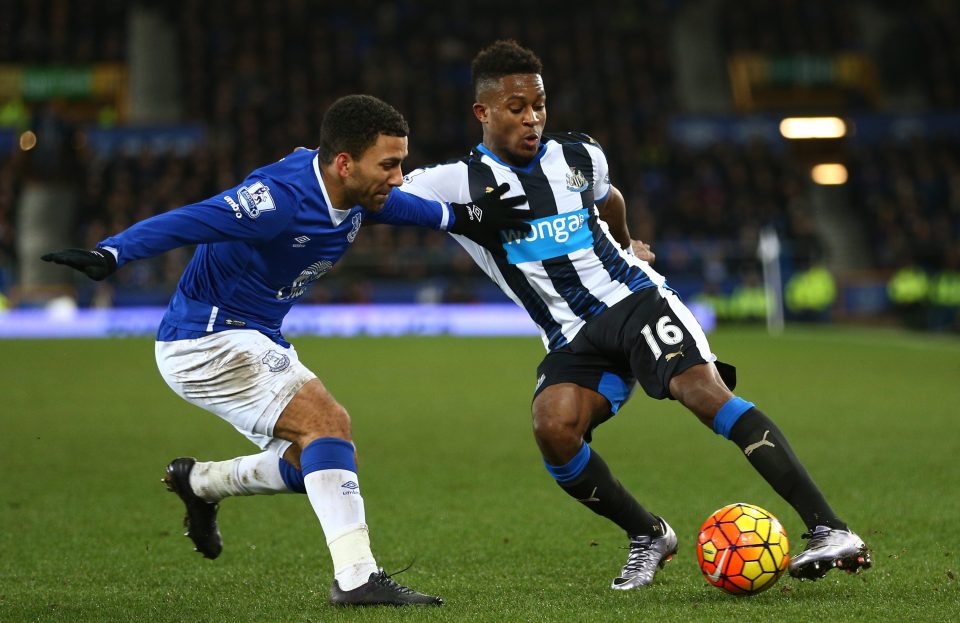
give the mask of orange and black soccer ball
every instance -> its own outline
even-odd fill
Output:
[[[787,535],[779,521],[769,512],[759,507],[744,503],[734,503],[713,512],[702,526],[697,541],[697,553],[700,569],[709,583],[731,594],[738,595],[754,595],[772,587],[787,568],[789,561],[789,547]]]

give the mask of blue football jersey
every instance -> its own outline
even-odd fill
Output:
[[[242,328],[260,331],[278,343],[287,345],[280,332],[282,319],[313,282],[328,272],[352,244],[363,222],[415,225],[446,231],[454,220],[447,204],[393,191],[381,211],[375,212],[356,206],[346,210],[333,209],[325,188],[316,150],[298,150],[277,162],[253,171],[241,184],[198,203],[191,204],[145,220],[96,245],[114,252],[119,267],[131,261],[151,257],[181,246],[198,245],[169,304],[156,338],[161,341],[196,338],[217,331]]]

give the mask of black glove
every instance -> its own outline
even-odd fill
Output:
[[[104,249],[85,250],[81,249],[68,249],[62,251],[46,254],[41,257],[42,260],[68,266],[84,273],[90,278],[97,281],[102,280],[116,271],[117,263],[112,253]]]
[[[490,190],[480,198],[467,204],[450,203],[455,219],[449,230],[452,233],[463,235],[486,247],[498,247],[501,243],[498,233],[503,230],[513,230],[526,234],[532,228],[527,221],[532,215],[531,210],[522,210],[515,207],[526,203],[526,197],[522,195],[503,199],[502,195],[509,190],[509,185],[504,183],[494,189]]]

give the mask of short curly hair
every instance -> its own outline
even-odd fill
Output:
[[[360,94],[354,94],[339,98],[331,105],[324,115],[321,124],[319,149],[319,160],[325,164],[331,162],[338,153],[344,152],[357,159],[377,141],[379,135],[406,137],[409,133],[409,127],[402,114],[389,104],[373,96]]]
[[[514,40],[499,40],[480,51],[473,60],[471,66],[471,75],[475,98],[479,95],[480,91],[486,89],[491,81],[496,81],[505,76],[515,74],[542,74],[542,62],[534,52],[522,46]]]

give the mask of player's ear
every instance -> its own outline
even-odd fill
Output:
[[[487,105],[480,102],[475,102],[473,105],[473,112],[477,119],[482,123],[486,123],[488,119],[489,110]]]
[[[341,178],[345,178],[350,176],[354,165],[352,157],[347,152],[341,152],[336,155],[334,159],[334,164],[337,171]]]

